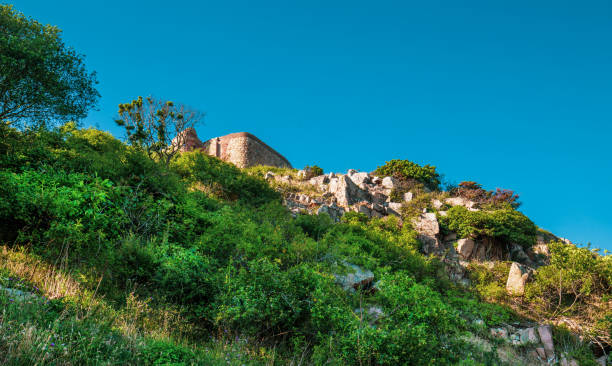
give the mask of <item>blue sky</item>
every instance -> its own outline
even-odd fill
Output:
[[[67,43],[86,56],[87,67],[98,72],[102,97],[98,111],[92,112],[85,122],[122,137],[113,120],[117,105],[140,95],[151,95],[180,102],[207,113],[205,124],[197,129],[202,139],[240,131],[250,131],[286,156],[296,167],[317,164],[326,171],[371,170],[395,157],[434,165],[451,181],[474,180],[489,188],[511,188],[521,195],[522,210],[543,228],[574,241],[612,250],[612,28],[612,1],[182,1],[64,1],[20,0],[11,2],[19,10],[40,21],[61,27]]]

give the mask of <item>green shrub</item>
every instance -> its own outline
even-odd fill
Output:
[[[384,275],[379,282],[380,290],[377,300],[382,307],[384,315],[375,321],[375,327],[367,322],[373,319],[354,318],[344,326],[345,330],[337,336],[336,341],[326,353],[341,364],[354,365],[366,364],[387,365],[398,365],[402,364],[417,365],[446,364],[459,361],[462,357],[461,352],[467,347],[454,339],[463,325],[456,312],[443,301],[438,294],[426,286],[416,283],[407,272],[400,272]],[[314,353],[324,351],[318,348]],[[324,358],[321,354],[315,357]]]
[[[323,175],[324,173],[323,169],[316,165],[312,165],[314,166],[306,166],[304,169],[305,173],[306,171],[305,179],[309,179],[318,176]]]
[[[550,265],[540,267],[535,275],[535,281],[528,284],[526,291],[527,297],[539,303],[544,311],[549,314],[560,313],[582,313],[582,308],[591,303],[590,298],[594,296],[599,296],[609,293],[609,287],[612,282],[612,261],[607,257],[601,257],[587,248],[579,248],[572,244],[557,241],[548,244],[550,252]]]
[[[486,237],[491,238],[505,244],[515,243],[527,248],[535,244],[536,240],[537,228],[530,219],[518,211],[511,208],[500,209],[492,211],[471,211],[462,206],[455,206],[447,211],[447,216],[440,216],[439,219],[443,226],[451,230],[456,232],[459,237]]]
[[[309,305],[313,301],[311,297],[317,281],[313,277],[318,275],[304,266],[291,268],[287,271],[281,271],[278,265],[265,258],[250,261],[246,266],[236,269],[232,266],[228,267],[224,279],[222,292],[218,299],[216,320],[221,327],[238,331],[248,335],[269,338],[288,332],[300,332],[300,327],[304,326],[310,317]]]
[[[200,151],[184,152],[172,162],[172,168],[188,181],[202,184],[210,189],[212,193],[221,198],[233,200],[239,200],[245,203],[256,205],[276,200],[280,200],[280,195],[271,188],[263,179],[244,173],[240,169],[229,163],[224,162],[216,157],[212,157]]]
[[[406,160],[399,160],[395,159],[387,162],[383,166],[379,166],[374,172],[375,175],[384,176],[392,176],[405,181],[412,179],[424,184],[428,188],[432,190],[438,190],[441,182],[440,176],[436,171],[436,167],[428,165],[422,166],[416,163]]]

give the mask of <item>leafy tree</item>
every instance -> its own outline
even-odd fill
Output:
[[[133,145],[144,150],[152,159],[156,159],[168,165],[170,161],[186,144],[189,136],[188,131],[201,121],[204,115],[181,104],[176,104],[171,101],[165,101],[157,100],[151,97],[144,98],[140,96],[129,103],[119,104],[118,117],[115,121],[118,125],[125,127],[129,142]]]
[[[54,26],[42,24],[14,10],[11,5],[0,5],[0,121],[11,124],[26,122],[43,122],[77,120],[86,116],[88,110],[96,104],[99,94],[94,86],[97,82],[95,72],[89,73],[85,68],[82,55],[77,54],[72,48],[66,46],[61,38],[61,30]]]

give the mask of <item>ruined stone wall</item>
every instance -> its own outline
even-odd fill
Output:
[[[208,154],[232,163],[241,168],[259,165],[267,165],[281,167],[292,167],[287,159],[252,134],[245,132],[239,132],[211,139],[203,143],[202,149]]]

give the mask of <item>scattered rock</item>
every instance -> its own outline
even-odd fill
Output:
[[[408,202],[412,201],[413,197],[413,193],[411,192],[406,192],[405,194],[404,192],[403,198],[404,202]]]
[[[506,289],[509,294],[513,296],[521,296],[524,294],[525,284],[529,278],[532,272],[530,268],[515,262],[513,262],[510,269],[506,285]]]
[[[438,210],[439,209],[443,206],[443,204],[440,200],[434,199],[433,201],[432,199],[432,204],[434,208]]]

